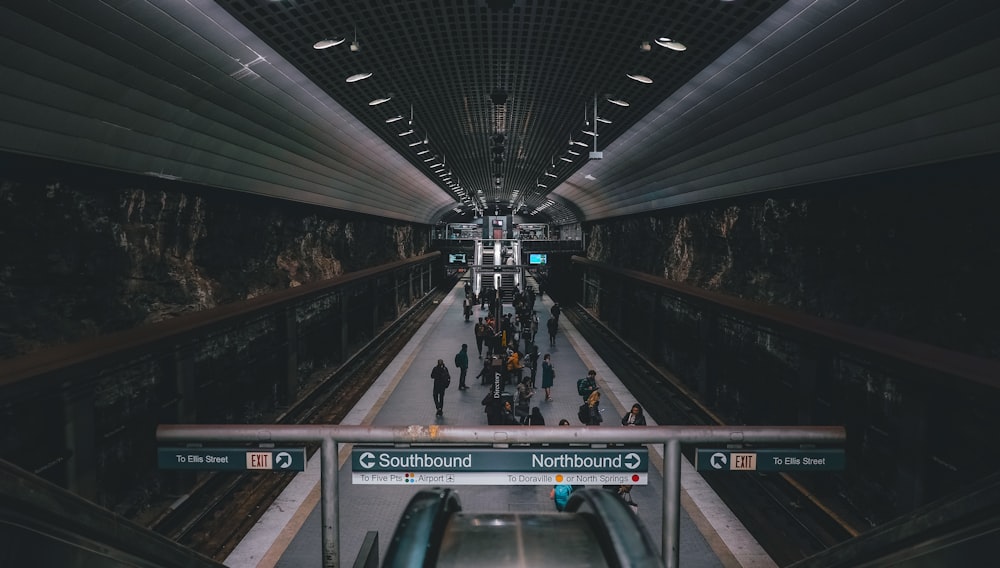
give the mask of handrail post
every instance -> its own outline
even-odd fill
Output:
[[[680,471],[681,461],[680,441],[675,438],[671,438],[666,441],[664,448],[663,489],[664,503],[662,525],[663,529],[662,540],[662,553],[666,568],[679,568],[680,501]]]
[[[323,568],[337,568],[339,563],[340,548],[339,544],[338,485],[338,462],[337,441],[328,435],[322,439],[321,454],[321,505],[322,527]]]

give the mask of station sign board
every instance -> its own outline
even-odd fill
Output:
[[[356,447],[352,451],[352,481],[356,484],[394,485],[399,484],[435,485],[439,484],[460,485],[550,485],[559,483],[580,484],[628,484],[643,485],[648,483],[648,450],[644,447],[600,448],[468,448],[410,448]]]
[[[158,468],[163,469],[188,470],[212,470],[245,471],[250,470],[273,471],[305,471],[306,455],[305,448],[208,448],[162,447],[157,449],[158,457]]]
[[[742,450],[707,449],[697,448],[696,453],[696,471],[761,471],[768,472],[791,471],[844,471],[846,462],[844,449],[764,449]]]

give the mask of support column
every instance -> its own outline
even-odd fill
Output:
[[[323,568],[335,568],[339,567],[340,553],[338,503],[339,502],[338,461],[337,442],[327,436],[322,440],[321,451],[321,511],[322,525],[321,529],[322,551],[322,562]]]
[[[89,500],[95,500],[97,496],[95,442],[96,429],[95,416],[95,399],[92,385],[66,389],[62,395],[64,422],[64,444],[69,453],[65,464],[66,486],[68,490]]]
[[[700,349],[697,377],[698,393],[703,402],[711,404],[713,398],[712,393],[714,386],[713,340],[718,322],[714,310],[705,307],[702,312],[702,317],[698,324],[699,341]]]
[[[284,381],[280,388],[286,404],[291,404],[297,398],[298,382],[298,324],[294,308],[285,308],[282,329],[286,346],[286,365]]]

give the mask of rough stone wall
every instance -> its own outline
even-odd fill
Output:
[[[996,155],[900,172],[888,173],[723,203],[714,203],[594,223],[589,226],[587,257],[682,283],[874,329],[951,349],[991,357],[1000,357],[1000,222],[1000,178]]]
[[[410,257],[428,252],[429,230],[427,226],[307,206],[144,177],[116,174],[4,154],[0,160],[0,357],[16,356],[47,346],[129,328]]]

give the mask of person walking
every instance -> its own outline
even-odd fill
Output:
[[[550,313],[553,318],[557,320],[560,318],[561,308],[558,302],[555,302],[551,308]]]
[[[474,328],[475,339],[477,347],[479,358],[482,358],[482,354],[483,346],[486,330],[486,325],[482,317],[480,317]]]
[[[450,386],[450,374],[442,359],[438,359],[437,364],[431,372],[431,377],[433,380],[433,397],[436,408],[436,416],[440,417],[443,416],[443,407],[445,390]]]
[[[551,389],[554,382],[555,372],[551,360],[550,354],[546,353],[544,356],[542,366],[542,387],[545,392],[545,401],[550,402],[553,400],[551,396]]]
[[[548,320],[547,324],[550,346],[555,346],[555,341],[558,328],[558,318],[553,317]]]
[[[468,348],[467,344],[462,344],[461,350],[455,355],[454,360],[456,367],[458,367],[460,371],[460,383],[458,387],[459,390],[467,390],[468,388],[466,384],[466,377],[469,365]]]

